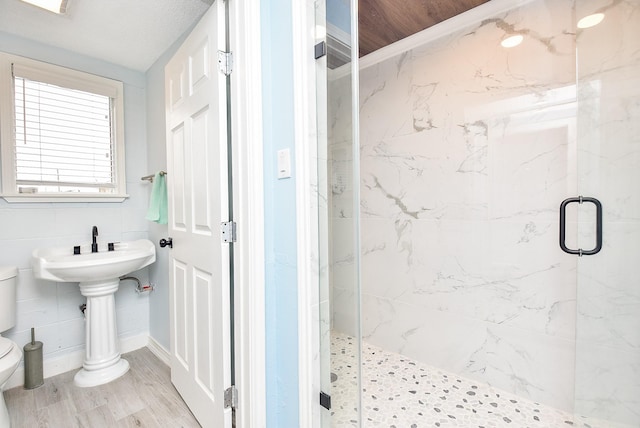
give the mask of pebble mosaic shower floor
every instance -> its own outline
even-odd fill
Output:
[[[418,363],[400,355],[363,343],[362,387],[363,391],[363,427],[417,428],[432,427],[496,428],[565,428],[569,427],[590,428],[620,428],[624,426],[600,422],[576,416],[536,403],[477,382]],[[357,381],[356,342],[352,337],[332,331],[331,349],[332,357],[332,373],[338,376],[331,388],[332,405],[331,427],[357,427]]]

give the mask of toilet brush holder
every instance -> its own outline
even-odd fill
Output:
[[[33,327],[31,330],[31,342],[25,345],[23,349],[24,351],[24,360],[25,374],[24,389],[33,389],[43,385],[43,343],[39,341],[35,341],[35,332]]]

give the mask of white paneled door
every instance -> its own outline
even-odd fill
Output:
[[[216,0],[165,68],[167,131],[167,156],[169,204],[168,231],[173,243],[170,260],[171,379],[202,427],[231,428],[231,409],[224,407],[224,392],[231,384],[230,318],[229,293],[230,273],[228,244],[222,243],[220,224],[228,219],[229,208],[226,113],[227,93],[225,76],[217,70],[217,54],[225,49],[225,13],[223,0]]]

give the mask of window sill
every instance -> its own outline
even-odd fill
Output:
[[[37,194],[20,194],[16,195],[1,195],[0,197],[7,201],[9,203],[45,203],[52,202],[56,203],[77,202],[99,202],[103,203],[112,202],[123,202],[130,195],[115,195],[111,194],[105,195],[93,195],[89,196],[85,195],[67,195]]]

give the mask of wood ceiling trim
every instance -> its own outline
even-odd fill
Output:
[[[363,56],[388,45],[482,4],[490,0],[359,0],[359,55]]]

